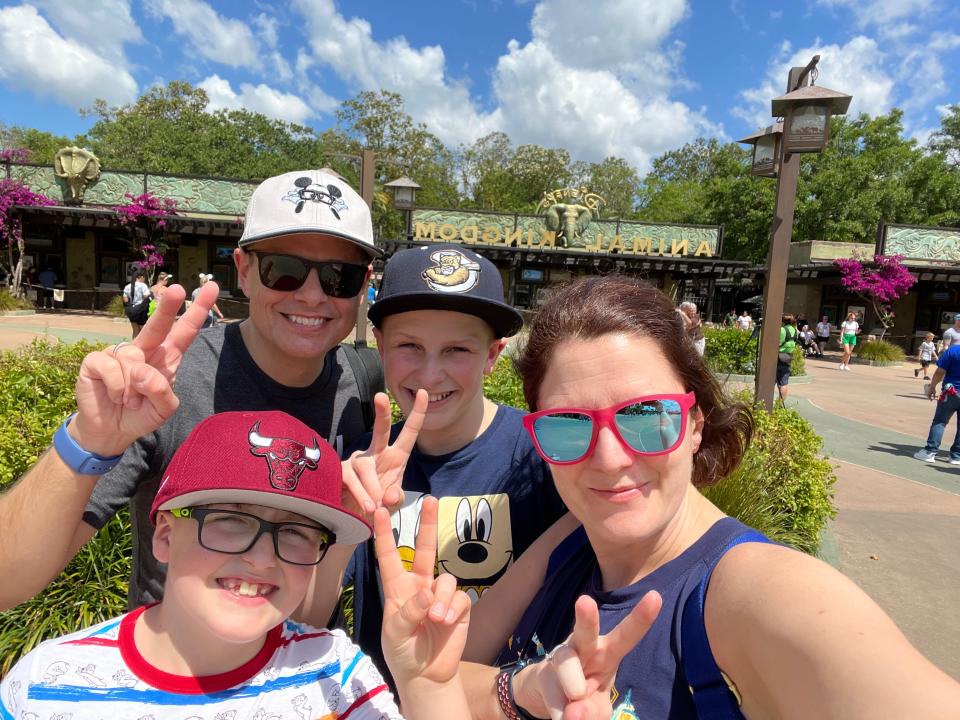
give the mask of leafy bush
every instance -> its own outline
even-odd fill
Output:
[[[123,318],[125,317],[125,308],[122,295],[114,295],[104,309],[108,314],[114,317]]]
[[[832,501],[836,478],[829,462],[819,455],[823,443],[808,421],[792,409],[779,407],[769,414],[758,404],[754,409],[755,434],[742,464],[731,476],[704,492],[721,510],[766,533],[772,538],[789,544],[805,552],[814,553],[818,549],[820,533],[835,513]],[[749,396],[745,394],[738,399],[750,401]]]
[[[723,376],[732,374],[739,375],[755,375],[756,369],[758,338],[749,333],[733,328],[705,328],[706,345],[705,358],[708,365],[717,375]],[[806,375],[802,349],[799,344],[795,347],[791,367],[791,376]]]
[[[23,298],[15,297],[11,294],[7,288],[0,288],[0,311],[23,310],[30,310],[34,309],[34,305],[30,302]]]
[[[895,362],[900,362],[905,360],[905,354],[902,348],[899,346],[884,340],[875,340],[865,342],[859,345],[857,349],[857,356],[863,360]]]
[[[71,562],[58,579],[39,596],[0,615],[0,675],[5,674],[20,656],[45,639],[71,632],[120,614],[127,609],[126,583],[130,572],[131,532],[126,517],[117,516]],[[0,490],[4,489],[36,462],[40,454],[50,443],[55,429],[75,407],[73,390],[82,357],[97,347],[86,342],[70,345],[50,343],[38,340],[21,351],[0,353],[0,455]]]

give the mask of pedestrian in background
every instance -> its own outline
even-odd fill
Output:
[[[931,463],[935,461],[946,427],[955,413],[960,409],[960,396],[957,389],[960,385],[960,344],[955,343],[941,354],[937,362],[937,368],[927,388],[927,398],[933,400],[936,393],[936,386],[942,382],[941,390],[925,447],[914,454],[914,458]],[[949,464],[960,465],[960,423],[958,423],[956,436],[950,449]]]
[[[735,308],[731,308],[727,315],[724,317],[723,326],[733,328],[731,327],[736,327],[738,318]]]
[[[149,303],[148,316],[152,316],[155,311],[160,298],[167,287],[169,282],[173,280],[174,276],[165,272],[160,272],[156,282],[151,288],[152,296]]]
[[[54,288],[58,278],[56,271],[48,264],[38,275],[38,280],[42,287],[41,307],[44,308],[54,309]]]
[[[857,336],[860,331],[860,326],[857,320],[857,314],[854,312],[849,312],[846,319],[841,325],[841,340],[843,348],[843,355],[839,369],[849,371],[849,364],[855,347],[857,342]]]
[[[215,302],[209,311],[207,318],[201,329],[214,326],[218,320],[223,320],[224,316],[218,307]],[[200,285],[192,292],[191,301],[195,301],[201,287],[214,277],[212,274],[199,273]]]
[[[828,317],[829,316],[824,315],[816,327],[817,342],[822,357],[831,337],[832,327]]]
[[[794,316],[790,314],[783,314],[782,323],[779,333],[778,360],[776,374],[776,380],[780,401],[785,404],[788,393],[788,385],[790,377],[794,350],[796,346],[798,335]]]
[[[918,353],[921,368],[913,370],[916,378],[922,369],[925,380],[930,380],[927,369],[931,362],[938,359],[938,355],[934,341],[934,334],[931,332],[926,332],[925,341],[920,345]]]
[[[748,310],[744,310],[743,312],[737,320],[737,326],[741,331],[750,332],[753,328],[754,323],[751,315]]]
[[[960,343],[960,313],[954,315],[954,326],[946,330],[943,334],[941,350],[944,351],[953,345]]]
[[[131,323],[132,331],[132,337],[136,338],[147,320],[149,311],[149,303],[151,296],[150,288],[145,283],[146,278],[144,270],[137,270],[130,282],[123,289],[123,300],[125,308],[125,313]]]
[[[705,338],[702,319],[698,313],[696,304],[692,302],[686,301],[680,304],[679,311],[684,321],[686,333],[693,343],[698,353],[702,356],[705,351]]]

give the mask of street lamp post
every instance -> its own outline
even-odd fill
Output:
[[[405,218],[405,240],[409,240],[412,234],[412,212],[416,204],[416,192],[422,187],[407,176],[403,176],[395,180],[385,183],[384,187],[389,188],[393,195],[393,204],[395,209],[403,211]]]
[[[775,377],[779,345],[779,331],[783,312],[796,199],[797,181],[801,152],[821,152],[828,139],[830,114],[845,114],[852,96],[810,84],[816,77],[817,54],[805,67],[790,68],[786,95],[773,99],[771,107],[773,117],[784,117],[782,130],[774,126],[740,141],[754,145],[754,174],[777,176],[776,199],[762,308],[763,313],[755,391],[757,398],[763,402],[768,411],[773,409]],[[771,135],[773,146],[773,163],[769,162]],[[765,146],[758,157],[762,141]]]

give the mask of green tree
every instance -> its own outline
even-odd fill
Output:
[[[954,169],[960,170],[960,104],[950,104],[947,112],[941,119],[941,129],[931,135],[928,146],[932,151],[943,154]]]
[[[464,201],[468,206],[491,211],[512,209],[520,204],[519,199],[509,196],[516,188],[508,170],[515,152],[509,137],[503,132],[494,132],[477,139],[470,147],[461,147],[459,154],[459,174],[461,186],[464,192]]]
[[[44,164],[52,164],[56,152],[64,147],[76,144],[76,141],[64,136],[55,135],[51,133],[31,128],[13,127],[8,127],[0,123],[0,149],[15,148],[21,148],[28,152],[27,161]]]
[[[606,204],[603,210],[603,216],[611,218],[630,218],[634,215],[641,184],[636,170],[625,160],[619,157],[609,156],[599,163],[587,163],[580,161],[574,163],[571,169],[571,184],[579,186],[585,186],[605,199]]]

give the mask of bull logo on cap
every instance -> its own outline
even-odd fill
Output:
[[[269,468],[271,486],[277,489],[287,491],[295,491],[304,469],[317,469],[321,453],[315,437],[313,448],[308,448],[302,443],[286,438],[273,438],[259,435],[259,420],[251,428],[248,435],[251,455],[264,457]]]
[[[438,250],[430,255],[430,259],[435,263],[435,267],[429,267],[420,275],[432,290],[445,293],[466,293],[473,289],[478,283],[481,270],[480,264],[470,259],[460,252],[455,250]]]

